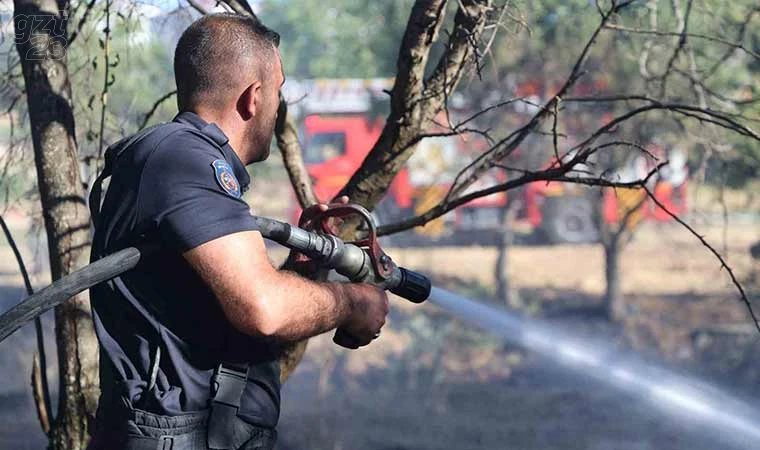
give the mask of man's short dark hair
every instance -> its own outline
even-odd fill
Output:
[[[254,77],[251,71],[258,71],[259,80],[266,81],[274,63],[275,49],[279,44],[279,35],[265,26],[256,17],[227,13],[207,15],[197,20],[184,31],[176,47],[174,59],[174,69],[177,88],[177,102],[180,111],[185,111],[200,103],[213,107],[223,107],[243,81]]]

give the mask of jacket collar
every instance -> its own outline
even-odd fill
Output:
[[[243,192],[248,189],[251,180],[245,166],[229,144],[229,139],[219,127],[213,123],[208,123],[198,115],[192,112],[186,111],[178,114],[173,121],[190,124],[212,140],[220,147],[226,161],[231,164],[235,176],[239,182]]]

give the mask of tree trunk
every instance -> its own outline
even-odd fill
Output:
[[[285,167],[297,198],[302,209],[317,203],[317,199],[313,187],[303,160],[301,147],[299,142],[297,129],[293,119],[288,111],[286,102],[281,96],[275,128],[275,137],[282,156]],[[309,340],[304,340],[284,348],[280,360],[280,383],[285,383],[300,362],[305,352]],[[301,274],[307,276],[309,274]]]
[[[76,145],[71,91],[66,58],[66,12],[69,4],[52,0],[14,0],[15,13],[14,17],[17,49],[20,57],[26,90],[39,191],[47,237],[52,279],[56,279],[87,264],[89,252],[89,216],[85,202]],[[59,398],[57,415],[49,437],[52,449],[80,450],[86,448],[97,403],[98,394],[97,343],[91,321],[89,302],[87,294],[81,294],[54,309],[59,368]]]
[[[510,202],[502,208],[501,215],[499,219],[500,235],[497,243],[498,249],[497,259],[495,265],[496,295],[498,300],[503,301],[507,307],[514,307],[516,302],[513,293],[508,272],[508,259],[509,251],[514,239],[514,231],[512,226],[517,210],[516,202]]]
[[[609,318],[613,320],[618,320],[622,318],[624,313],[623,297],[622,295],[620,271],[620,242],[617,235],[603,246],[605,259],[605,274],[606,280],[605,303]]]

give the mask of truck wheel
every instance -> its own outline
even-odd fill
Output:
[[[542,221],[540,229],[550,244],[570,243],[572,244],[591,243],[599,241],[599,233],[592,217],[592,206],[590,201],[584,197],[559,196],[559,197],[546,197],[542,206]]]

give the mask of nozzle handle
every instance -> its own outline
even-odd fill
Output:
[[[401,278],[400,282],[395,286],[390,289],[391,292],[414,303],[422,303],[429,297],[431,290],[431,283],[429,278],[419,273],[402,267],[398,267]]]

